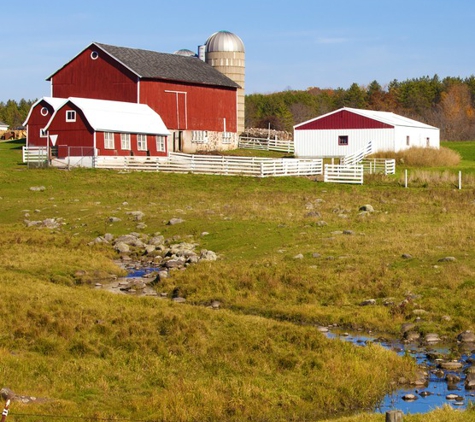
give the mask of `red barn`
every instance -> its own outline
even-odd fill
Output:
[[[58,98],[74,97],[107,100],[149,105],[154,111],[160,115],[171,134],[169,141],[171,151],[193,152],[203,150],[231,149],[237,147],[238,138],[237,123],[238,84],[210,65],[196,57],[162,53],[147,50],[119,47],[97,43],[92,43],[76,56],[48,78],[51,83],[52,96]]]
[[[50,154],[56,165],[65,164],[77,166],[93,167],[95,158],[107,156],[167,156],[166,140],[169,132],[159,115],[147,105],[114,101],[79,98],[68,98],[56,109],[43,131],[49,140]]]

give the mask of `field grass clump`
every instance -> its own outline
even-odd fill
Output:
[[[388,151],[372,154],[371,157],[376,158],[392,158],[396,160],[396,164],[411,167],[456,167],[460,162],[462,157],[458,152],[450,148],[441,146],[440,148],[433,148],[413,147],[397,152],[392,152]]]
[[[315,326],[335,324],[341,329],[370,330],[377,334],[400,336],[403,322],[417,322],[420,333],[436,332],[453,340],[460,331],[475,329],[475,237],[475,209],[472,189],[458,190],[442,185],[403,189],[398,183],[369,182],[362,186],[324,184],[309,178],[254,178],[88,170],[28,169],[23,167],[18,143],[0,143],[0,261],[2,292],[0,315],[4,327],[0,349],[2,384],[21,394],[50,399],[34,406],[14,402],[9,418],[16,413],[174,421],[215,420],[320,420],[354,412],[371,411],[401,377],[412,378],[415,363],[373,344],[364,348],[326,339]],[[167,239],[197,243],[197,248],[215,251],[219,260],[194,264],[155,283],[159,298],[116,295],[94,288],[95,283],[105,283],[124,274],[112,245],[93,241],[106,233],[116,236],[133,232],[162,235]],[[59,227],[29,226],[27,221],[51,218],[61,221]],[[434,414],[455,421],[459,414],[443,410]],[[145,214],[140,228],[130,213],[139,210]],[[180,305],[169,299],[178,291],[187,301]],[[363,213],[359,207],[371,203],[375,212]],[[173,217],[181,217],[182,224],[166,224]],[[213,301],[221,302],[219,311],[209,308]],[[366,299],[375,299],[373,306],[360,306]],[[382,420],[383,415],[370,415],[368,420]],[[43,191],[30,190],[35,186],[45,186]],[[439,261],[450,255],[454,260]]]

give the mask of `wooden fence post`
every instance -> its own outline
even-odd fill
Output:
[[[386,416],[385,421],[388,422],[403,422],[403,412],[399,410],[393,410],[386,412]]]
[[[8,414],[10,402],[10,399],[7,399],[5,406],[2,413],[1,422],[5,422],[6,418]]]

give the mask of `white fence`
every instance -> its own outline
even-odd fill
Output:
[[[374,158],[370,159],[364,159],[358,163],[364,167],[364,172],[369,174],[382,173],[386,175],[391,174],[395,174],[396,164],[395,159]]]
[[[263,138],[247,137],[240,137],[238,147],[245,149],[264,150],[268,150],[284,152],[293,153],[294,151],[294,145],[293,140],[283,140]]]
[[[25,163],[43,163],[47,161],[48,157],[47,147],[30,147],[22,146],[22,161]]]
[[[199,174],[237,175],[261,177],[280,176],[308,176],[321,175],[323,171],[323,161],[319,159],[301,159],[285,158],[279,159],[252,157],[198,155],[175,153],[170,153],[168,157],[98,157],[95,162],[95,167],[113,169],[170,172],[194,173]]]
[[[340,183],[355,184],[363,184],[363,178],[364,170],[362,165],[344,165],[326,164],[324,170],[324,182]]]
[[[371,154],[373,150],[371,141],[369,141],[361,150],[357,151],[354,153],[343,157],[341,164],[351,165],[355,165],[362,161],[366,156]]]

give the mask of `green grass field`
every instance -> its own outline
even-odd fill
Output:
[[[29,169],[21,163],[21,142],[0,142],[0,260],[2,295],[0,314],[3,324],[0,346],[2,384],[17,393],[49,399],[37,404],[12,403],[9,419],[38,421],[37,415],[52,415],[59,420],[74,417],[172,421],[219,420],[322,420],[371,410],[401,376],[412,377],[415,363],[375,345],[363,348],[326,339],[314,326],[336,324],[345,329],[361,329],[399,337],[401,324],[414,321],[423,309],[424,316],[417,326],[421,333],[435,332],[453,339],[461,330],[475,330],[475,209],[474,186],[455,187],[453,181],[434,176],[442,169],[424,169],[432,173],[426,179],[414,180],[406,190],[401,183],[401,167],[396,176],[368,177],[363,186],[327,184],[308,178],[250,178],[78,169]],[[119,235],[136,231],[189,241],[218,254],[219,260],[191,266],[158,283],[156,290],[170,294],[178,289],[187,302],[178,305],[170,300],[113,295],[93,288],[94,282],[122,274],[111,246],[90,244],[98,236],[108,233]],[[449,143],[463,158],[458,166],[443,171],[471,173],[475,167],[475,143]],[[430,415],[405,417],[404,421],[459,421],[460,413],[446,409]],[[41,220],[49,218],[60,219],[61,225],[55,229],[27,227],[25,220]],[[385,416],[364,414],[340,420],[345,421],[383,421]],[[146,227],[140,230],[128,212],[142,210]],[[370,203],[376,212],[363,215],[358,209]],[[218,312],[206,306],[215,299],[223,304]],[[166,225],[174,216],[184,219],[182,224]],[[362,301],[375,298],[376,306],[359,306]],[[475,420],[474,411],[465,411],[463,420]],[[455,262],[438,262],[445,256],[455,257]],[[111,224],[110,216],[122,219]]]

